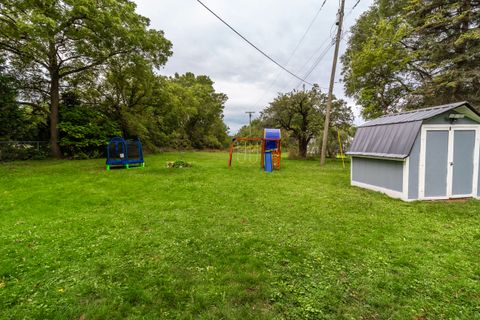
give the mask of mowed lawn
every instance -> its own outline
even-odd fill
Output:
[[[343,169],[339,162],[331,162],[322,169],[316,161],[284,161],[281,172],[266,174],[250,163],[227,169],[227,153],[167,153],[146,157],[146,169],[104,171],[104,160],[72,161],[31,161],[0,164],[0,319],[375,319],[480,319],[480,201],[405,203],[380,194],[349,186],[349,169]],[[192,162],[194,167],[186,169],[168,169],[165,162],[179,159]]]

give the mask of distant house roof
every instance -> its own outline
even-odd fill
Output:
[[[427,120],[452,110],[465,114],[476,121],[480,123],[480,114],[466,101],[405,112],[387,115],[367,122],[360,126],[358,128],[351,146],[348,155],[366,156],[395,159],[403,159],[409,156],[423,121]]]

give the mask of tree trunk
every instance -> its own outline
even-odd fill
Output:
[[[59,108],[60,99],[59,88],[59,77],[58,72],[51,72],[50,95],[50,102],[51,106],[50,111],[50,141],[52,156],[58,159],[62,157],[61,151],[59,146],[58,135]]]
[[[60,159],[62,155],[59,145],[58,136],[59,108],[60,100],[59,86],[60,78],[60,73],[57,58],[57,50],[55,45],[54,38],[49,44],[49,62],[50,84],[50,137],[51,153],[54,158]]]
[[[299,156],[304,159],[305,159],[307,155],[307,151],[308,141],[307,139],[299,139],[298,144],[299,142]]]

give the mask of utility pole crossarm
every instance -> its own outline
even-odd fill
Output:
[[[330,117],[330,113],[332,108],[333,92],[335,78],[336,68],[338,57],[340,41],[341,41],[342,28],[344,13],[345,0],[340,0],[340,6],[338,14],[338,25],[336,37],[335,49],[329,87],[327,105],[325,117],[324,128],[322,140],[321,159],[321,163],[322,167],[325,163],[327,145],[328,141],[328,137]]]

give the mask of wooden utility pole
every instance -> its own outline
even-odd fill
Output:
[[[252,114],[256,113],[252,111],[247,111],[249,112],[244,112],[249,115],[249,122],[250,136],[250,138],[252,133],[251,130],[252,132],[251,124],[252,118]]]
[[[326,114],[325,115],[324,130],[322,139],[321,160],[322,167],[325,163],[327,146],[328,142],[328,137],[330,117],[330,113],[332,108],[332,103],[334,83],[337,63],[342,31],[342,27],[344,15],[345,0],[340,0],[340,6],[338,14],[336,41],[331,74],[329,86]]]

